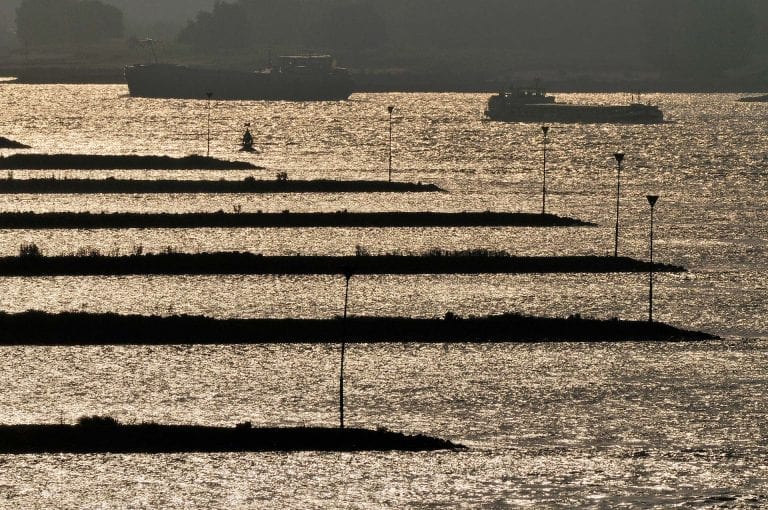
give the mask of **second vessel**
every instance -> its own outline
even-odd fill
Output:
[[[514,88],[508,92],[502,92],[489,98],[485,116],[491,120],[514,122],[588,123],[620,123],[649,124],[660,123],[664,121],[663,112],[657,107],[649,104],[633,103],[626,105],[581,105],[556,102],[553,96],[546,95],[545,90],[537,86],[528,88]]]

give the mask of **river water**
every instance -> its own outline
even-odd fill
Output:
[[[654,312],[657,320],[720,334],[724,339],[707,343],[508,345],[355,345],[348,352],[348,424],[434,434],[469,446],[467,452],[449,453],[0,456],[0,508],[448,508],[722,506],[739,508],[768,506],[768,414],[765,403],[768,384],[768,212],[768,105],[735,102],[736,95],[658,94],[644,97],[662,107],[669,122],[658,126],[552,125],[547,154],[547,211],[598,223],[595,228],[349,229],[192,229],[73,231],[0,231],[0,255],[15,254],[22,242],[35,242],[46,254],[69,253],[88,246],[111,254],[172,248],[184,251],[243,250],[265,253],[350,254],[358,244],[372,252],[483,247],[523,254],[604,254],[613,253],[616,173],[615,150],[627,153],[622,174],[620,254],[647,258],[650,209],[644,195],[657,194],[654,253],[657,260],[688,266],[689,273],[656,277]],[[249,159],[267,169],[242,172],[76,171],[14,172],[1,178],[99,176],[146,178],[272,178],[283,170],[292,178],[387,178],[388,105],[393,105],[393,179],[436,183],[448,192],[435,194],[167,195],[0,195],[0,210],[9,211],[271,211],[485,210],[540,211],[542,189],[542,133],[539,125],[483,122],[484,94],[356,94],[347,102],[314,104],[130,99],[124,86],[35,86],[0,83],[0,134],[47,152],[181,155],[206,152],[207,118],[211,116],[211,156]],[[152,421],[230,425],[250,419],[256,425],[335,424],[338,346],[258,346],[98,347],[66,348],[13,347],[0,349],[0,423],[72,422],[84,414],[108,414],[126,422]],[[156,277],[0,278],[0,305],[9,312],[29,309],[202,314],[219,317],[330,317],[341,313],[344,279],[331,277],[160,276]],[[431,316],[518,312],[557,316],[572,314],[635,319],[647,318],[647,275],[575,275],[391,276],[353,277],[350,289],[350,313]],[[249,122],[262,154],[242,156],[235,151],[245,122]],[[562,94],[560,101],[624,103],[623,95]]]

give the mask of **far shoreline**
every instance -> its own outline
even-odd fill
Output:
[[[764,89],[765,85],[762,80],[723,82],[716,86],[710,81],[698,79],[659,79],[619,80],[597,74],[560,79],[553,77],[547,80],[547,90],[551,93],[625,93],[629,91],[641,91],[645,94],[670,93],[712,93],[735,94],[754,93]],[[358,70],[352,74],[355,86],[353,93],[466,93],[489,94],[497,93],[509,84],[506,79],[485,77],[472,80],[462,73],[422,73],[418,72],[384,73],[373,70]],[[0,75],[8,78],[7,84],[34,85],[126,85],[123,65],[114,67],[104,66],[49,66],[42,64],[7,63],[0,63]]]

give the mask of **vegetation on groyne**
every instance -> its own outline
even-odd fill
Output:
[[[285,452],[308,451],[349,452],[366,451],[417,451],[458,450],[464,447],[450,441],[423,435],[407,435],[382,428],[375,430],[356,428],[310,427],[253,427],[249,421],[232,427],[192,425],[173,425],[153,423],[123,424],[110,417],[93,416],[81,418],[74,424],[0,425],[0,454],[71,453],[171,453],[194,452],[277,451]]]
[[[373,256],[360,246],[355,256],[318,255],[282,255],[268,256],[245,252],[179,253],[169,248],[165,253],[121,255],[104,255],[95,250],[69,255],[44,256],[35,244],[21,246],[19,256],[0,257],[0,276],[109,275],[251,274],[443,274],[581,273],[648,272],[651,263],[627,257],[597,256],[515,256],[503,251],[476,250],[444,251],[435,249],[421,254],[404,254],[397,252]],[[684,272],[683,267],[655,262],[653,266],[655,272]]]
[[[399,342],[436,343],[533,342],[551,342],[688,341],[709,340],[717,337],[704,333],[689,331],[658,322],[584,318],[577,314],[564,318],[552,318],[509,314],[462,318],[449,312],[441,318],[374,317],[352,316],[345,321],[339,317],[324,319],[269,318],[247,319],[217,319],[201,316],[178,315],[165,317],[74,312],[50,313],[35,310],[16,314],[0,313],[0,345],[150,345],[296,343],[324,343],[345,340],[354,343]]]
[[[592,226],[593,224],[576,219],[547,214],[493,212],[462,212],[456,213],[434,212],[349,212],[345,210],[333,212],[231,213],[151,213],[68,213],[0,212],[0,229],[114,229],[137,228],[235,228],[258,227],[264,228],[317,227],[469,227],[514,226],[547,227]]]
[[[759,96],[751,96],[743,97],[736,100],[739,102],[768,102],[768,95],[761,95]]]
[[[224,160],[206,156],[192,155],[178,158],[167,156],[113,155],[68,154],[14,154],[0,159],[0,169],[11,170],[55,170],[59,169],[100,170],[130,170],[134,169],[147,170],[173,169],[236,170],[245,170],[262,168],[247,162]]]
[[[45,193],[68,194],[109,193],[113,194],[136,193],[218,193],[222,194],[269,193],[338,193],[347,192],[354,193],[389,192],[436,192],[442,190],[434,184],[367,180],[290,180],[284,177],[285,173],[279,173],[280,178],[269,180],[247,177],[241,180],[177,180],[167,179],[149,180],[108,178],[104,179],[70,178],[0,179],[0,194],[25,193]]]
[[[0,136],[0,149],[27,149],[32,147],[26,145],[4,137]]]

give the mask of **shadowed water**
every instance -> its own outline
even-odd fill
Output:
[[[661,194],[656,214],[654,258],[690,268],[689,274],[657,276],[654,314],[659,320],[720,334],[726,340],[696,344],[544,345],[355,345],[348,351],[348,423],[432,434],[470,445],[469,452],[436,454],[289,454],[46,456],[0,457],[0,507],[155,507],[395,508],[715,506],[758,507],[767,505],[765,387],[768,356],[768,233],[765,104],[734,103],[735,95],[647,95],[674,122],[656,126],[554,125],[549,132],[547,211],[599,223],[590,229],[177,229],[113,231],[0,231],[0,255],[16,253],[21,242],[36,242],[46,254],[67,253],[89,245],[105,252],[158,251],[170,245],[183,251],[242,250],[273,254],[301,253],[352,254],[358,244],[372,251],[483,248],[533,255],[612,253],[615,206],[615,149],[627,152],[622,179],[620,254],[646,259],[649,214],[646,193]],[[17,178],[38,175],[155,178],[272,178],[280,170],[295,178],[386,178],[387,105],[394,104],[394,178],[434,183],[450,191],[442,194],[160,195],[0,196],[0,209],[12,211],[232,211],[237,204],[245,211],[541,210],[541,131],[539,125],[483,123],[484,94],[357,94],[344,103],[215,103],[212,118],[212,156],[234,158],[242,124],[249,121],[262,155],[244,157],[268,169],[254,172],[78,172],[69,170],[13,173]],[[231,425],[247,419],[258,425],[332,425],[337,420],[337,346],[267,346],[235,347],[6,348],[0,351],[0,422],[74,422],[81,414],[109,414],[121,420]],[[205,314],[220,317],[329,317],[342,313],[342,277],[183,276],[106,278],[0,278],[0,307],[11,312],[29,309]],[[0,134],[48,152],[184,155],[205,152],[205,102],[129,99],[121,86],[23,86],[0,83]],[[639,319],[647,316],[647,275],[388,276],[352,277],[350,313],[431,316],[518,312],[559,316],[571,314]],[[563,94],[558,99],[574,102],[622,102],[623,95]]]

